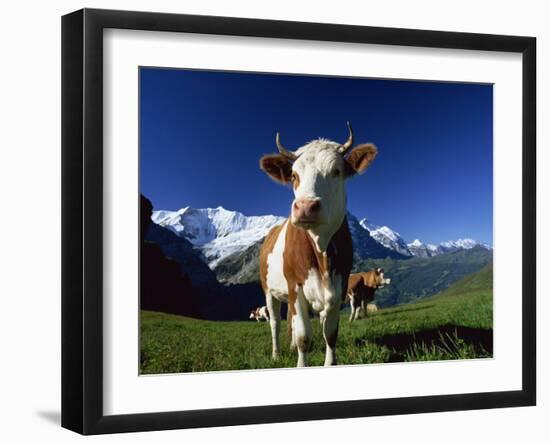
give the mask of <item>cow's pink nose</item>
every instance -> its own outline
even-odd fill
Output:
[[[314,220],[317,218],[320,211],[321,205],[319,200],[301,199],[295,201],[293,205],[293,209],[295,217],[299,220]]]

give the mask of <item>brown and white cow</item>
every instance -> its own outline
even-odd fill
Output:
[[[376,311],[377,307],[371,303],[374,299],[375,291],[391,283],[391,279],[385,278],[383,268],[375,268],[370,271],[351,274],[348,281],[348,287],[347,298],[349,299],[351,311],[349,320],[351,322],[358,319],[362,316],[366,316],[367,311],[372,312]],[[374,308],[368,308],[371,304]]]
[[[308,313],[310,309],[318,313],[326,345],[325,365],[336,365],[335,347],[337,339],[340,307],[346,294],[348,279],[352,263],[352,241],[346,218],[345,180],[357,173],[362,173],[377,156],[377,148],[371,144],[363,144],[353,147],[353,134],[348,122],[349,132],[348,140],[343,144],[324,139],[311,141],[294,152],[288,151],[281,145],[278,133],[276,139],[279,154],[264,155],[260,161],[260,167],[276,182],[292,185],[294,194],[289,218],[282,224],[273,228],[265,239],[260,252],[260,276],[269,312],[272,337],[272,355],[275,359],[279,357],[280,302],[289,303],[288,318],[291,331],[291,346],[298,349],[298,366],[307,366],[307,354],[312,338],[312,328]]]
[[[258,307],[250,312],[249,319],[254,319],[258,322],[259,322],[263,319],[264,320],[269,321],[269,315],[268,310],[266,306],[260,306],[262,307]]]

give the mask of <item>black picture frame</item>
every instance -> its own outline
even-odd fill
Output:
[[[536,38],[493,35],[250,19],[157,13],[83,9],[64,16],[62,20],[62,426],[83,434],[94,434],[340,418],[525,406],[536,405],[536,73]],[[493,392],[299,404],[293,404],[121,415],[103,415],[102,277],[103,255],[103,121],[103,30],[108,28],[326,41],[509,52],[522,54],[523,77],[522,118],[523,223],[522,340],[522,390]]]

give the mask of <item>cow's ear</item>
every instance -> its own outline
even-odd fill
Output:
[[[274,180],[278,182],[283,184],[287,184],[291,182],[292,172],[292,165],[289,159],[279,154],[271,154],[263,156],[260,160],[260,168],[269,176]]]
[[[372,163],[378,152],[377,148],[372,144],[362,144],[357,146],[352,150],[350,154],[345,160],[345,164],[346,176],[350,176],[356,173],[361,173],[365,171],[368,166]]]

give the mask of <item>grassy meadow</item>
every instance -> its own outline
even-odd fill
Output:
[[[444,291],[415,303],[383,309],[351,324],[347,321],[348,313],[342,310],[337,346],[338,364],[355,364],[481,358],[492,357],[493,334],[492,329],[493,317],[492,268],[489,264],[479,272],[464,277]],[[269,325],[264,322],[259,323],[250,320],[229,322],[200,320],[173,315],[141,310],[140,374],[148,374],[295,367],[298,355],[289,349],[289,338],[286,332],[286,321],[281,322],[281,357],[277,362],[271,359],[271,337]],[[325,347],[318,319],[312,319],[314,330],[313,344],[309,357],[310,366],[323,365]]]

